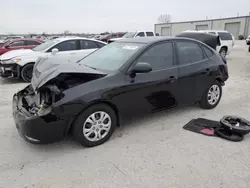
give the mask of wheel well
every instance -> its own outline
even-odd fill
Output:
[[[119,112],[116,106],[113,104],[109,102],[105,101],[97,101],[99,102],[92,103],[85,108],[77,114],[74,118],[70,123],[68,129],[66,130],[66,134],[69,134],[67,133],[72,131],[71,130],[75,121],[79,114],[81,114],[85,109],[90,107],[94,105],[100,104],[104,104],[107,105],[113,109],[116,115],[117,119],[117,127],[120,127],[120,119]]]
[[[223,49],[227,50],[225,51],[227,52],[228,51],[228,47],[226,46],[222,46],[220,50],[221,51]]]
[[[27,65],[31,64],[35,64],[35,62],[31,62],[29,63],[28,63],[23,66],[19,66],[18,77],[22,76],[21,75],[21,72],[23,68]]]
[[[224,86],[225,85],[224,80],[223,82],[220,78],[216,78],[216,82],[217,81],[222,85],[220,86]]]

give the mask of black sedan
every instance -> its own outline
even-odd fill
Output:
[[[53,57],[39,60],[35,65],[31,84],[13,96],[13,114],[17,129],[25,140],[34,143],[48,143],[63,139],[71,129],[76,140],[86,147],[90,147],[102,144],[109,139],[118,125],[122,123],[123,119],[133,115],[155,112],[177,106],[198,103],[205,109],[211,109],[217,106],[221,98],[223,85],[228,78],[227,66],[216,52],[207,45],[196,40],[179,37],[175,38],[152,37],[144,38],[126,39],[112,43],[106,46],[75,63],[69,62],[62,58]]]

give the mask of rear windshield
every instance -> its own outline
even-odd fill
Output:
[[[136,43],[127,43],[115,42],[107,45],[103,47],[86,57],[82,60],[79,63],[83,64],[89,67],[96,69],[111,71],[117,70],[123,66],[132,55],[136,53],[144,44]]]
[[[232,40],[232,35],[230,33],[222,32],[218,32],[219,36],[220,36],[221,40]]]

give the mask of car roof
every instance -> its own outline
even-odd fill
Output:
[[[221,32],[230,33],[228,31],[224,30],[199,30],[199,31],[212,32]]]
[[[33,38],[18,38],[16,39],[12,39],[8,41],[10,42],[14,42],[22,40],[29,40],[38,41],[42,42],[44,40]]]
[[[60,42],[71,40],[77,40],[81,39],[85,40],[98,41],[96,42],[104,43],[104,42],[97,40],[89,38],[83,37],[58,37],[60,38],[52,39],[57,41]]]
[[[174,37],[160,36],[153,36],[151,37],[145,37],[129,38],[125,38],[117,41],[115,42],[120,42],[120,43],[124,42],[129,43],[142,43],[146,44],[158,42],[163,41],[174,39],[180,39],[180,37],[176,38],[178,37]],[[185,39],[187,39],[186,37]],[[190,40],[189,38],[188,40]]]

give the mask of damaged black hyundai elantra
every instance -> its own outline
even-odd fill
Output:
[[[63,58],[53,57],[46,59],[40,59],[35,65],[31,84],[15,94],[13,98],[13,114],[17,129],[24,139],[32,143],[48,143],[61,140],[67,136],[68,132],[72,130],[73,136],[78,142],[87,147],[100,145],[109,139],[118,125],[126,118],[140,114],[144,114],[182,105],[192,104],[198,102],[202,108],[209,109],[216,107],[221,99],[222,87],[228,78],[227,66],[216,51],[205,44],[195,40],[184,38],[147,37],[149,38],[124,39],[110,44],[94,52],[78,62],[69,62]]]

